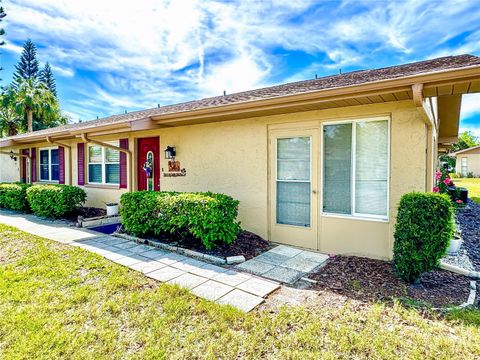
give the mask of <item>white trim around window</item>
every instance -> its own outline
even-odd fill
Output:
[[[40,182],[48,182],[59,183],[59,160],[58,147],[44,147],[38,149],[38,174],[39,174],[38,178]],[[56,162],[53,162],[52,151],[57,150]],[[42,155],[46,153],[44,152],[48,153],[46,159]],[[56,180],[54,171],[56,168]],[[47,177],[45,177],[45,168]],[[47,159],[47,162],[43,161]]]
[[[120,182],[120,151],[93,144],[88,144],[87,149],[87,184],[98,185],[119,186]],[[119,159],[115,161],[108,161],[108,154]],[[96,154],[90,154],[92,148],[95,148],[101,152]],[[118,146],[118,142],[108,142],[114,146]],[[113,169],[113,173],[109,172]],[[97,159],[95,159],[95,155],[96,155]],[[95,172],[93,171],[95,166]],[[101,181],[96,181],[97,179]]]
[[[322,183],[322,190],[320,196],[321,209],[322,209],[321,215],[324,216],[353,219],[379,221],[389,221],[390,185],[390,149],[391,143],[390,132],[390,116],[381,116],[383,117],[363,118],[351,120],[344,120],[324,122],[321,125],[321,161]],[[356,200],[356,174],[357,152],[356,147],[357,143],[356,128],[359,123],[366,122],[377,122],[381,121],[387,121],[387,140],[386,179],[381,181],[386,181],[386,215],[366,214],[356,211],[357,207]],[[324,136],[325,126],[332,125],[340,125],[343,124],[352,124],[351,155],[350,184],[350,203],[351,208],[350,213],[343,213],[331,212],[324,210],[324,200],[325,174],[325,138]]]

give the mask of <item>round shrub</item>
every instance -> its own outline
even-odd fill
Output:
[[[399,205],[394,237],[394,255],[393,260],[395,272],[399,277],[411,283],[416,282],[423,273],[430,271],[437,267],[440,259],[444,256],[454,232],[453,216],[454,212],[449,196],[431,193],[413,193],[403,194]]]
[[[29,211],[29,206],[26,195],[26,190],[31,185],[22,183],[5,183],[0,185],[0,207],[18,211]]]
[[[189,234],[200,241],[209,250],[217,244],[222,243],[230,244],[236,239],[240,228],[240,223],[236,221],[239,202],[224,194],[206,193],[149,192],[145,191],[125,193],[121,196],[121,209],[122,223],[127,232],[137,236],[152,235],[159,235],[163,233],[178,234]]]
[[[37,215],[52,218],[58,218],[74,211],[86,201],[86,194],[84,190],[75,186],[55,184],[50,184],[48,185],[33,185],[27,189],[27,200],[33,212]]]

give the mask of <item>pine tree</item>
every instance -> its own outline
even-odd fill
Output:
[[[32,41],[29,38],[25,43],[23,49],[21,57],[19,63],[15,67],[15,72],[13,78],[13,85],[16,89],[23,80],[34,79],[38,79],[39,71],[39,64],[36,55],[36,47]]]
[[[55,97],[57,97],[56,84],[56,82],[51,68],[48,62],[47,62],[42,70],[40,71],[39,76],[39,80],[45,84]]]
[[[1,5],[0,8],[0,23],[2,22],[6,15],[6,14],[3,7]],[[4,36],[5,34],[5,30],[2,28],[0,28],[0,37]],[[2,40],[0,40],[0,46],[2,46],[6,43]],[[3,70],[2,66],[1,68],[0,66],[0,70]],[[1,2],[1,0],[0,0],[0,4]]]

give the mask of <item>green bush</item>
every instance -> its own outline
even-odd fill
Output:
[[[395,272],[399,277],[411,283],[416,282],[423,273],[434,269],[445,254],[454,231],[453,215],[454,213],[453,206],[448,196],[431,193],[417,193],[413,192],[402,196],[399,206],[394,237],[394,256],[393,260]]]
[[[193,193],[159,192],[140,191],[141,192],[124,193],[121,197],[121,209],[122,223],[126,231],[136,236],[153,235],[159,235],[166,233],[184,235],[189,234],[203,243],[206,249],[210,249],[220,243],[230,244],[236,239],[241,226],[236,220],[239,202],[227,195],[211,193]]]
[[[4,183],[0,185],[0,207],[1,207],[18,211],[29,211],[29,205],[27,199],[26,190],[31,185],[20,183]]]
[[[48,185],[33,185],[27,189],[27,200],[33,212],[37,215],[52,218],[58,218],[74,211],[86,201],[86,194],[84,190],[75,186],[55,184],[50,184]]]

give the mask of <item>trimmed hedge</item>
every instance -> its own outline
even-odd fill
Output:
[[[432,193],[413,193],[404,194],[400,200],[394,237],[394,256],[393,260],[395,272],[399,277],[411,283],[417,282],[420,276],[425,272],[431,271],[438,266],[440,260],[445,254],[454,232],[454,224],[453,220],[454,210],[451,202],[448,196]]]
[[[31,185],[22,183],[4,183],[0,185],[0,207],[18,211],[28,211],[30,207],[29,206],[26,196],[26,190]]]
[[[220,243],[231,244],[237,237],[240,227],[240,223],[236,221],[239,202],[231,197],[223,194],[208,193],[188,193],[139,191],[139,192],[124,193],[121,197],[121,211],[122,223],[126,231],[136,236],[153,235],[159,235],[163,233],[178,234],[189,234],[203,243],[206,249],[210,249]]]
[[[52,218],[58,218],[74,211],[86,201],[86,194],[84,190],[75,186],[55,184],[49,184],[47,185],[33,185],[27,189],[27,199],[33,212],[37,215]]]

